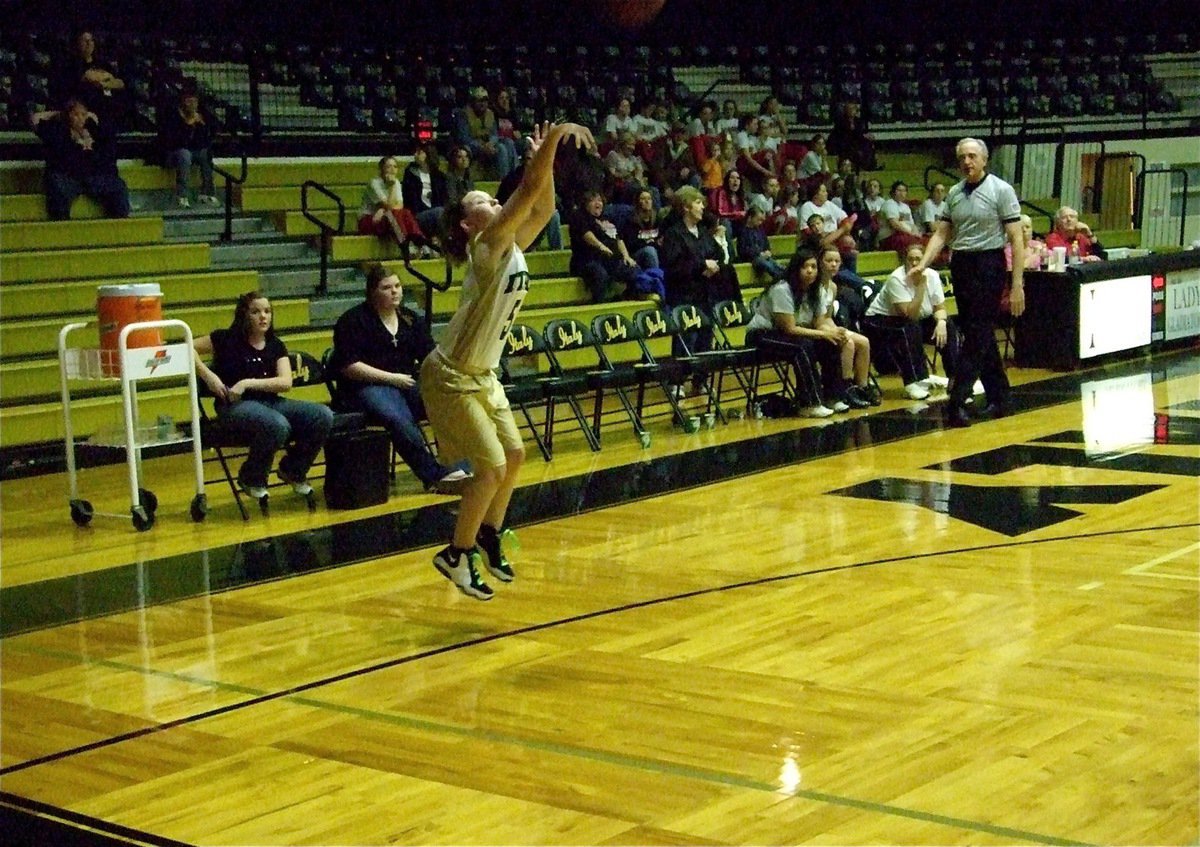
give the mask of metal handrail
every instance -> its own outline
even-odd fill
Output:
[[[317,292],[321,295],[327,294],[328,262],[332,239],[330,235],[344,231],[345,217],[345,206],[341,198],[319,182],[307,179],[301,186],[301,212],[306,219],[318,227],[320,234],[320,275]],[[311,188],[335,201],[338,211],[338,223],[336,229],[310,212],[308,201],[308,193]]]
[[[1048,233],[1053,230],[1055,221],[1055,214],[1033,203],[1026,200],[1021,200],[1019,205],[1023,208],[1027,208],[1034,211],[1039,215],[1046,217],[1049,225],[1046,231]]]
[[[248,175],[248,162],[245,148],[239,136],[233,136],[237,146],[237,154],[240,160],[240,174],[236,176],[213,163],[213,172],[219,174],[225,181],[224,189],[225,227],[219,239],[224,242],[231,242],[233,237],[232,230],[233,185],[243,185]]]
[[[952,184],[957,182],[962,177],[936,165],[930,165],[925,168],[922,180],[925,190],[928,191],[932,188],[932,184],[929,179],[930,173],[937,173],[945,176],[950,179]]]
[[[443,283],[438,283],[414,267],[411,262],[410,247],[410,241],[407,240],[400,245],[403,263],[408,273],[425,284],[425,301],[424,318],[427,329],[431,330],[433,321],[433,295],[434,291],[444,292],[450,288],[453,282],[453,266],[448,256],[445,260],[445,275]]]
[[[1134,222],[1140,229],[1144,200],[1144,186],[1145,176],[1150,173],[1177,173],[1183,176],[1183,189],[1180,219],[1179,246],[1183,247],[1185,243],[1185,238],[1187,215],[1189,177],[1186,169],[1175,167],[1144,168],[1138,175],[1135,182],[1135,197]],[[1174,178],[1170,183],[1174,184]]]

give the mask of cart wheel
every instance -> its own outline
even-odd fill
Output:
[[[193,522],[199,523],[204,521],[209,511],[207,501],[206,495],[202,493],[195,495],[191,503],[190,512]]]
[[[89,501],[80,499],[70,501],[70,512],[72,520],[77,526],[84,527],[89,525],[93,517],[93,509],[92,505]]]
[[[158,505],[158,501],[156,495],[150,490],[143,487],[138,489],[140,503],[144,507],[148,514],[152,515],[156,512]]]
[[[132,519],[135,529],[140,532],[145,532],[153,526],[154,522],[154,513],[146,510],[144,506],[141,505],[131,508]]]
[[[310,490],[305,496],[306,503],[309,511],[311,512],[315,512],[317,508],[317,499],[315,491]]]
[[[648,449],[651,445],[651,433],[644,431],[637,434],[642,447]]]

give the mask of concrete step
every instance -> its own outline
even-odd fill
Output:
[[[298,262],[314,262],[319,256],[316,250],[303,241],[284,241],[282,242],[215,244],[211,246],[211,262],[213,267],[247,266],[248,267],[275,264],[294,265]]]
[[[310,301],[309,317],[310,325],[314,327],[332,327],[340,316],[349,309],[363,301],[362,293],[356,294],[345,294],[338,296],[332,296]]]
[[[223,215],[203,217],[186,217],[176,216],[164,221],[164,239],[179,241],[215,241],[225,230],[225,221]],[[263,216],[235,216],[232,221],[232,230],[235,237],[251,234],[269,234],[280,237]]]
[[[319,262],[302,267],[264,271],[260,273],[260,286],[262,291],[272,297],[310,296],[316,291],[319,281]],[[364,284],[362,276],[354,267],[330,267],[327,276],[329,294],[357,293],[361,299]]]

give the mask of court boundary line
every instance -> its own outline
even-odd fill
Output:
[[[152,676],[163,676],[216,689],[255,694],[249,699],[135,730],[0,769],[2,776],[53,762],[272,701],[282,700],[432,732],[449,733],[580,757],[713,782],[778,793],[776,786],[736,775],[600,751],[529,739],[513,738],[502,733],[441,724],[408,715],[379,712],[303,696],[308,691],[451,652],[566,625],[681,600],[871,566],[917,562],[933,558],[1050,543],[1200,527],[1199,522],[1071,534],[1051,538],[1019,540],[882,558],[769,576],[628,603],[444,645],[274,692],[259,692],[253,688],[171,672],[135,666],[106,659],[85,659],[65,652],[18,646],[18,650],[36,653],[55,653],[93,665],[105,666]],[[1087,845],[1085,842],[974,821],[808,789],[796,789],[790,796],[973,831],[1050,845]]]
[[[247,700],[188,715],[0,768],[0,777],[84,753],[220,716],[233,711],[288,697],[364,675],[456,651],[571,624],[687,599],[861,568],[918,561],[945,556],[967,554],[1060,542],[1178,529],[1200,528],[1198,521],[1174,524],[1073,534],[1051,538],[1018,540],[876,559],[779,574],[717,586],[712,586],[591,611],[443,645],[253,697]],[[31,652],[38,649],[11,644],[9,648]],[[83,659],[83,664],[101,664],[112,661]],[[146,669],[128,666],[141,673],[157,673]]]

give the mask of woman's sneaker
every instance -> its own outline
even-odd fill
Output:
[[[480,600],[490,600],[495,592],[479,577],[477,562],[480,557],[478,549],[456,551],[452,546],[448,546],[434,556],[433,563],[440,573],[455,584],[462,593]]]
[[[290,475],[281,468],[277,470],[278,477],[285,483],[289,484],[295,493],[301,496],[307,497],[313,493],[313,488],[304,477],[295,477]]]
[[[832,404],[831,408],[834,413],[844,413],[849,411],[851,407],[845,401],[839,400]]]
[[[919,382],[914,382],[904,386],[904,393],[909,399],[916,400],[926,400],[930,395],[929,389],[925,387]]]
[[[482,551],[487,569],[496,578],[504,582],[511,582],[515,577],[515,573],[504,552],[504,546],[514,547],[519,546],[516,541],[516,535],[511,529],[505,528],[498,531],[485,524],[481,526],[477,536],[477,546]]]
[[[944,389],[948,387],[949,383],[949,379],[946,377],[934,374],[921,381],[928,389]]]
[[[813,418],[825,418],[834,414],[833,410],[823,405],[817,405],[815,406],[798,408],[798,415],[802,417]]]
[[[241,491],[256,500],[260,501],[268,496],[268,491],[265,486],[251,485],[239,480],[238,485]]]
[[[473,474],[462,468],[455,468],[426,488],[427,492],[446,495],[457,495],[461,493],[463,487],[473,479]]]

